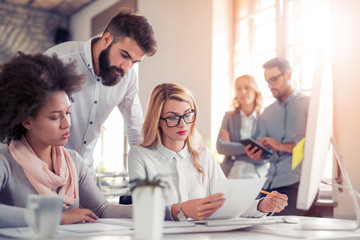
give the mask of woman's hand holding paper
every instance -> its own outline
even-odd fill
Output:
[[[222,193],[218,193],[207,197],[196,199],[190,200],[182,203],[181,209],[182,211],[187,217],[199,220],[202,220],[208,218],[222,206],[225,200]],[[174,204],[172,207],[173,218],[175,215],[175,211],[176,213],[179,207],[179,204]]]

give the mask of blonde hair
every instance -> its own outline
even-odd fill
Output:
[[[255,79],[250,75],[242,75],[237,78],[234,84],[235,90],[239,80],[245,78],[249,80],[249,83],[251,88],[255,93],[255,109],[259,115],[260,112],[261,114],[262,106],[262,95],[259,89]],[[241,109],[241,105],[238,101],[236,95],[235,96],[232,102],[233,114],[237,114],[239,113]]]
[[[196,103],[194,99],[189,90],[182,86],[177,84],[169,83],[164,83],[156,86],[153,90],[149,99],[148,104],[147,111],[142,129],[143,139],[141,146],[149,148],[157,146],[158,148],[162,146],[161,135],[161,128],[159,128],[159,123],[162,110],[164,105],[167,100],[171,99],[179,101],[187,102],[194,111],[198,112]],[[200,135],[196,132],[196,127],[197,117],[192,124],[190,128],[189,134],[185,141],[191,154],[194,167],[204,176],[204,172],[198,162],[200,153],[202,146],[202,141]]]

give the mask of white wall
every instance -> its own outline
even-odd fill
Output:
[[[199,107],[199,123],[197,128],[207,145],[214,147],[224,112],[229,108],[230,94],[229,83],[232,79],[232,70],[230,62],[233,57],[231,53],[232,35],[232,1],[226,0],[195,0],[174,1],[162,0],[138,0],[139,10],[149,19],[155,30],[159,46],[157,54],[141,63],[139,68],[140,82],[140,97],[144,109],[146,109],[146,103],[150,94],[150,89],[163,82],[173,82],[181,84],[191,90]],[[228,94],[229,98],[224,98],[224,93]]]
[[[98,14],[113,5],[115,3],[120,1],[118,0],[110,0],[102,1],[98,0],[88,6],[76,14],[74,14],[71,18],[70,25],[71,39],[77,41],[85,41],[92,37],[91,34],[91,19]]]
[[[224,114],[224,113],[230,109],[230,104],[235,92],[233,87],[234,77],[234,71],[232,61],[234,57],[234,41],[235,37],[234,28],[234,6],[233,1],[213,0],[213,11],[212,54],[212,69],[211,114],[211,142],[213,146],[215,146],[218,134]]]
[[[228,47],[230,43],[229,36],[216,39],[217,44],[222,44],[222,52],[213,55],[213,37],[224,33],[224,27],[228,27],[229,17],[225,14],[231,12],[230,1],[216,0],[186,0],[180,1],[158,0],[138,0],[138,8],[143,16],[147,16],[155,31],[155,35],[159,46],[156,55],[144,59],[139,65],[139,80],[140,84],[139,95],[145,113],[148,99],[152,90],[157,84],[165,82],[172,82],[180,84],[188,88],[194,96],[199,107],[198,130],[203,137],[205,142],[210,145],[211,125],[212,87],[212,79],[226,82],[230,81],[228,65],[230,56]],[[97,1],[75,15],[71,18],[71,29],[73,40],[86,40],[91,37],[91,18],[118,1],[108,0],[106,1]],[[223,7],[222,11],[216,16],[217,24],[222,17],[224,22],[214,28],[219,34],[213,32],[214,19],[213,12],[214,1],[217,7]],[[219,127],[225,108],[215,110],[219,116],[215,122],[215,128]],[[226,98],[226,103],[225,107],[229,106]]]
[[[154,28],[158,45],[158,52],[153,57],[147,58],[139,65],[140,90],[139,94],[144,110],[146,109],[146,105],[152,89],[159,83],[168,82],[172,82],[180,84],[190,89],[195,98],[199,108],[198,129],[201,135],[207,140],[210,134],[211,79],[212,35],[212,1],[204,0],[186,0],[180,1],[158,0],[139,0],[138,5],[139,9],[143,15],[147,17]]]
[[[349,0],[343,1],[337,0],[333,0],[333,11],[334,15],[333,20],[333,66],[334,92],[334,134],[344,160],[345,166],[350,176],[354,188],[359,192],[360,190],[360,176],[359,172],[360,168],[359,138],[360,134],[360,70],[359,66],[360,62],[360,53],[359,49],[360,39],[360,27],[359,29],[360,17],[359,13],[360,5],[360,1],[356,0]],[[339,207],[335,208],[335,217],[342,218],[354,218],[354,211],[347,192],[338,192],[336,187],[334,197],[339,203]]]

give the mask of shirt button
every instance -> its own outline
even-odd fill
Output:
[[[90,120],[90,125],[93,124],[92,120],[91,122]]]
[[[95,99],[94,104],[97,104],[97,100],[96,101]]]
[[[100,78],[97,78],[98,83],[100,80]]]
[[[84,144],[87,144],[87,141],[84,141]]]

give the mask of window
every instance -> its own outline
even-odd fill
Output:
[[[258,81],[263,94],[265,106],[269,105],[274,100],[263,77],[262,65],[268,60],[276,56],[280,56],[288,59],[293,69],[293,78],[296,82],[297,88],[310,94],[314,72],[314,68],[319,50],[325,48],[325,51],[330,51],[331,35],[330,0],[236,0],[237,8],[236,16],[235,57],[234,62],[235,76],[251,73]]]
[[[116,107],[109,116],[102,126],[101,133],[94,150],[93,156],[94,158],[94,165],[97,177],[96,181],[99,188],[107,199],[109,201],[119,203],[119,196],[127,193],[128,182],[127,173],[127,166],[126,166],[128,147],[127,139],[125,134],[123,118],[119,110]]]
[[[115,172],[117,173],[127,171],[126,160],[127,162],[127,153],[129,148],[125,132],[124,123],[122,116],[117,107],[115,108],[104,123],[102,127],[100,136],[94,150],[93,156],[94,160],[94,167],[96,168],[96,172]],[[124,0],[122,1],[118,1],[99,13],[93,16],[91,20],[91,35],[100,37],[112,18],[112,17],[116,15],[121,7],[127,7],[133,9],[137,9],[137,0]],[[136,63],[133,67],[138,71],[138,66]]]
[[[124,159],[126,160],[128,146],[126,137],[124,131],[124,123],[121,114],[116,107],[111,113],[108,118],[104,123],[102,127],[100,136],[98,141],[95,147],[93,155],[94,159],[94,165],[96,169],[96,172],[122,172],[127,170],[126,168]]]
[[[235,20],[236,29],[235,34],[235,46],[234,69],[235,77],[245,74],[252,74],[258,82],[261,90],[264,96],[264,103],[265,107],[272,103],[274,99],[264,79],[262,65],[267,61],[276,56],[280,56],[288,59],[293,69],[293,78],[298,89],[310,95],[315,68],[317,56],[323,51],[330,53],[331,35],[330,0],[235,0],[236,11]],[[332,171],[331,167],[327,167],[324,172],[324,178],[331,178]],[[331,69],[325,69],[325,71],[331,71]]]

